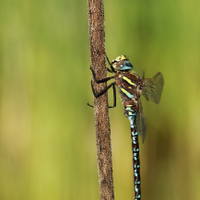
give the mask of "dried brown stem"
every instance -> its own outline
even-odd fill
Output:
[[[113,178],[112,175],[112,157],[111,148],[110,131],[110,127],[108,111],[108,97],[106,92],[105,94],[98,98],[94,98],[94,112],[95,118],[96,140],[97,150],[98,164],[99,184],[100,194],[101,200],[114,200]],[[104,39],[105,35],[104,28],[104,17],[103,0],[88,0],[88,11],[89,25],[90,45],[91,61],[92,65],[91,66],[98,80],[102,79],[106,77],[106,65]],[[107,83],[96,84],[93,80],[94,89],[97,94],[106,87]]]

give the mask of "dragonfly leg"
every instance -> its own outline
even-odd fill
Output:
[[[115,108],[116,106],[116,89],[114,84],[113,86],[113,100],[114,98],[113,106],[109,106],[109,108]]]
[[[110,87],[113,87],[113,100],[114,98],[113,106],[109,106],[108,108],[115,108],[116,106],[116,89],[114,84],[116,83],[114,82],[115,83],[111,83],[110,85],[102,91],[103,92],[105,93]],[[96,94],[94,94],[94,89],[92,84],[91,82],[92,89],[94,96],[96,96],[94,95],[98,96],[97,95],[100,95],[98,94],[96,95]],[[88,103],[87,104],[87,105],[94,108],[94,106],[93,106]],[[104,90],[106,89],[107,89],[105,92]],[[102,95],[101,93],[100,97]],[[97,98],[100,96],[96,97]]]
[[[106,82],[111,79],[115,77],[113,76],[109,77],[99,80],[97,80],[94,72],[92,68],[91,67],[90,65],[90,69],[92,73],[94,80],[96,83],[101,83]]]
[[[110,87],[113,87],[113,95],[114,101],[113,106],[109,106],[109,108],[113,108],[116,107],[116,92],[115,85],[116,83],[114,82],[109,85],[103,90],[100,93],[96,94],[93,87],[92,81],[91,80],[91,85],[93,93],[93,95],[97,98],[104,94]],[[90,69],[92,73],[94,80],[97,83],[103,83],[108,81],[113,78],[114,78],[114,76],[105,78],[100,80],[97,80],[94,72],[92,68],[91,67],[90,65]],[[93,106],[88,103],[87,104],[88,106],[93,107]],[[108,71],[110,70],[111,73],[111,70],[108,68],[106,69],[109,69]]]
[[[107,71],[111,73],[113,73],[113,71],[107,67]]]
[[[109,62],[109,58],[108,58],[106,53],[105,53],[107,61],[109,64],[111,68],[112,69],[107,68],[107,71],[112,72],[110,73],[114,72],[115,72],[115,71],[110,61]]]
[[[91,84],[93,95],[97,98],[101,96],[106,92],[107,92],[108,89],[113,86],[114,87],[116,83],[114,82],[107,86],[107,87],[97,94],[95,93],[94,88],[91,80]]]

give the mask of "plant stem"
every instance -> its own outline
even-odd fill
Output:
[[[105,94],[98,98],[94,98],[94,112],[95,118],[96,140],[97,149],[98,167],[99,182],[100,196],[101,200],[114,200],[113,178],[112,175],[112,151],[111,153],[110,125],[108,111],[108,97],[106,92]],[[88,10],[89,26],[90,44],[91,62],[91,66],[98,80],[102,79],[106,77],[106,67],[105,50],[105,46],[104,44],[105,40],[104,21],[104,17],[103,0],[88,0]],[[93,80],[94,90],[98,93],[105,88],[107,84],[103,83],[97,84]]]

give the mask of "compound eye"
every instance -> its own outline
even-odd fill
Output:
[[[125,66],[129,67],[131,70],[133,68],[132,64],[128,61],[126,61],[125,64]]]

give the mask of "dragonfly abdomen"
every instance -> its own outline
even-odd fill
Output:
[[[135,195],[134,199],[137,200],[141,199],[141,195],[140,180],[140,164],[139,153],[139,149],[138,134],[136,125],[137,107],[137,103],[135,106],[134,102],[128,102],[130,103],[126,105],[126,103],[125,102],[124,108],[125,112],[125,116],[129,119],[131,128],[132,147],[133,161],[134,179],[134,187]]]

